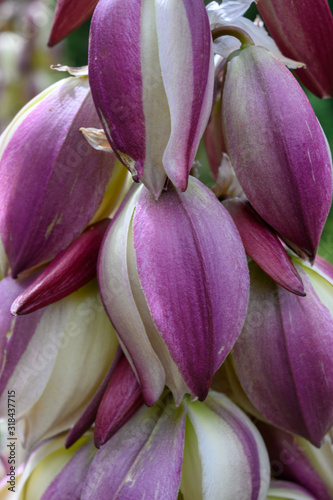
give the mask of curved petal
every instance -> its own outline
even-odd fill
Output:
[[[210,24],[216,24],[220,21],[235,21],[247,11],[253,1],[254,0],[223,0],[223,4],[220,4],[215,1],[209,3],[206,7],[210,22]]]
[[[225,396],[211,391],[205,403],[191,403],[188,408],[188,420],[186,428],[184,456],[181,489],[185,500],[209,500],[215,498],[223,500],[234,498],[245,498],[251,500],[266,500],[270,476],[270,470],[267,452],[263,440],[255,427],[242,411]]]
[[[276,234],[253,209],[249,203],[236,198],[223,201],[223,206],[227,209],[234,221],[242,239],[246,253],[277,283],[291,292],[304,297],[304,289],[302,281],[293,264]]]
[[[158,405],[150,409],[144,407],[116,434],[97,452],[90,468],[87,480],[83,489],[82,500],[89,500],[96,495],[100,498],[116,498],[120,500],[136,500],[140,498],[162,498],[166,500],[173,500],[177,497],[181,476],[181,467],[183,454],[185,421],[185,412],[183,406],[177,408],[172,404],[167,404],[161,415]]]
[[[115,157],[103,152],[98,152],[89,147],[79,131],[80,126],[99,124],[91,96],[87,77],[73,77],[62,80],[32,101],[13,121],[3,135],[1,146],[0,171],[0,201],[3,208],[0,214],[0,235],[11,266],[14,277],[24,270],[48,261],[78,236],[87,225],[97,210],[103,199],[105,188],[111,176]],[[95,168],[98,161],[99,169]]]
[[[84,23],[92,14],[99,0],[57,0],[57,3],[55,13],[48,44],[51,48],[53,46],[68,36]]]
[[[291,2],[287,0],[260,0],[257,5],[261,16],[281,51],[287,56],[305,63],[306,67],[296,71],[296,75],[309,90],[319,97],[328,97],[333,95],[333,48],[330,42],[333,36],[333,17],[327,0],[317,0],[315,10],[312,0],[304,0],[301,5],[297,2]]]
[[[96,451],[94,447],[93,441],[92,439],[81,445],[68,462],[55,477],[42,496],[40,500],[56,500],[63,499],[80,500],[82,490],[91,462]],[[46,473],[53,468],[49,465],[45,471]],[[63,449],[63,456],[68,452]],[[43,473],[38,470],[39,475]]]
[[[127,260],[129,233],[136,202],[143,188],[139,188],[121,212],[116,221],[110,228],[102,245],[98,266],[98,273],[100,292],[104,306],[117,332],[120,343],[141,385],[146,404],[152,405],[162,393],[165,382],[165,373],[163,367],[150,343],[132,293]]]
[[[31,285],[24,290],[14,301],[11,308],[12,315],[30,313],[57,301],[65,297],[83,286],[96,277],[97,269],[97,260],[99,251],[103,237],[111,220],[105,219],[94,226],[89,228],[81,235],[68,247],[57,255],[53,260]]]
[[[98,448],[111,438],[131,417],[144,403],[139,384],[132,369],[129,364],[125,356],[118,364],[112,376],[106,389],[98,410],[95,423],[94,432],[95,443]]]
[[[319,449],[315,447],[307,440],[293,435],[270,425],[259,422],[258,426],[261,434],[266,444],[270,459],[273,476],[280,479],[293,481],[301,485],[314,496],[316,500],[331,500],[333,493],[333,479],[331,474],[333,463],[333,456],[331,442],[324,443]]]
[[[16,391],[16,396],[20,403],[17,415],[25,446],[30,449],[37,441],[68,429],[81,414],[96,392],[106,373],[117,348],[116,335],[99,300],[96,279],[68,297],[42,310],[32,314],[32,316],[38,315],[39,321],[24,351],[6,380],[5,388]],[[3,391],[0,401],[2,406],[6,405],[7,392]],[[17,323],[22,322],[30,317],[25,318],[16,318]],[[9,356],[5,361],[11,369]]]
[[[318,500],[313,496],[301,486],[295,483],[287,481],[271,481],[270,488],[268,493],[267,500],[278,500],[282,499],[293,500]]]
[[[145,119],[142,99],[143,87],[143,80],[141,64],[141,20],[142,0],[135,2],[128,0],[99,0],[91,22],[89,46],[89,75],[93,99],[108,139],[114,150],[119,157],[123,154],[130,158],[129,162],[134,166],[126,165],[138,181],[142,177],[145,158]]]
[[[210,114],[213,100],[214,80],[214,63],[209,22],[203,3],[192,0],[156,0],[156,22],[160,62],[164,86],[170,109],[171,133],[163,158],[163,165],[168,176],[175,185],[183,191],[187,188],[188,177],[199,143],[207,124]]]
[[[332,175],[331,160],[324,135],[307,97],[296,80],[287,68],[264,48],[249,46],[235,55],[228,63],[223,90],[223,125],[228,153],[237,176],[250,203],[263,219],[275,229],[291,247],[303,257],[313,261],[315,256],[322,230],[330,208],[332,197]]]
[[[249,309],[242,333],[234,348],[233,355],[237,374],[246,393],[261,413],[274,424],[289,431],[302,436],[319,446],[323,437],[333,424],[333,377],[332,354],[333,318],[328,309],[323,305],[313,289],[307,276],[301,268],[297,268],[303,280],[306,297],[297,297],[277,285],[253,263],[250,263],[251,283]]]
[[[235,342],[242,327],[247,305],[248,289],[248,271],[244,250],[240,238],[231,218],[209,189],[195,179],[190,177],[189,189],[183,194],[173,188],[162,194],[157,203],[148,191],[142,191],[138,199],[133,221],[133,239],[138,273],[142,289],[152,318],[159,334],[165,342],[189,389],[201,399],[206,397],[212,377],[225,358]]]

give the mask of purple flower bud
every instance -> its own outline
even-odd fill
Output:
[[[297,81],[283,64],[264,48],[251,46],[235,53],[228,63],[223,90],[223,125],[228,153],[237,176],[250,203],[263,219],[274,228],[293,249],[310,260],[314,259],[323,227],[330,208],[332,196],[332,182],[331,157],[325,136],[306,96]]]
[[[299,265],[297,269],[303,281],[306,297],[298,297],[276,284],[252,262],[250,266],[251,285],[248,311],[243,330],[233,350],[233,357],[237,374],[246,393],[257,409],[273,424],[306,438],[316,446],[320,446],[323,437],[333,425],[333,344],[332,287],[327,282],[321,283],[319,278],[311,280]],[[329,286],[330,294],[326,293]]]
[[[46,268],[31,285],[26,288],[14,301],[11,308],[12,315],[20,315],[30,313],[55,302],[65,297],[91,281],[97,275],[97,260],[100,247],[106,231],[111,221],[108,219],[104,219],[88,229],[81,235],[68,247],[57,255],[57,256]]]
[[[99,448],[117,432],[144,403],[139,384],[133,371],[126,358],[124,356],[117,366],[109,382],[98,410],[94,429],[95,445]]]
[[[2,301],[0,313],[1,319],[1,347],[2,369],[0,381],[0,414],[2,418],[7,415],[8,405],[8,390],[14,390],[19,403],[16,418],[23,437],[24,446],[30,448],[39,441],[66,430],[76,421],[90,402],[101,383],[115,355],[118,345],[115,333],[99,299],[96,279],[57,303],[27,315],[10,319],[9,303],[22,289],[22,284],[8,277],[0,282],[0,290]]]
[[[275,41],[284,55],[305,63],[306,68],[296,70],[296,75],[309,90],[319,97],[329,97],[333,95],[333,46],[331,42],[333,35],[333,17],[327,0],[316,0],[315,8],[312,0],[305,0],[301,2],[290,2],[290,0],[260,0],[257,4],[259,12]]]
[[[144,187],[138,190],[111,227],[102,245],[98,269],[99,282],[103,303],[120,338],[122,346],[140,382],[146,403],[150,405],[160,396],[165,384],[170,387],[178,405],[187,391],[202,399],[206,397],[212,376],[224,360],[234,344],[241,330],[246,312],[248,293],[248,269],[243,245],[230,216],[210,191],[196,179],[190,177],[189,188],[184,194],[172,187],[157,200]]]
[[[177,409],[173,403],[163,403],[152,408],[142,407],[127,424],[123,427],[96,453],[88,473],[80,499],[89,500],[93,498],[119,498],[119,500],[134,500],[144,498],[160,498],[164,500],[173,500],[177,498],[180,483],[184,441],[186,413],[183,404]]]
[[[188,404],[188,419],[186,427],[181,489],[184,500],[241,499],[265,500],[269,486],[270,470],[267,451],[263,441],[258,431],[248,417],[224,395],[211,391],[204,403],[196,402]]]
[[[2,207],[0,215],[0,238],[9,260],[14,277],[21,272],[50,260],[76,238],[90,222],[102,203],[106,188],[112,174],[115,161],[115,156],[105,152],[97,151],[89,146],[79,130],[83,126],[99,126],[99,120],[96,114],[91,96],[87,77],[76,77],[62,80],[46,90],[32,101],[17,115],[1,137],[0,152],[0,203]]]
[[[51,47],[58,43],[69,35],[82,25],[92,14],[99,0],[57,0],[57,3],[55,13],[48,44]]]
[[[214,68],[211,36],[208,18],[204,5],[201,1],[187,0],[156,0],[152,2],[145,0],[100,0],[94,13],[91,26],[89,52],[89,75],[94,101],[107,136],[115,152],[132,173],[134,180],[143,182],[156,198],[161,194],[167,175],[180,190],[186,190],[189,175],[199,142],[207,124],[212,105]]]
[[[223,206],[228,210],[234,221],[242,239],[246,253],[277,283],[293,293],[304,296],[304,289],[302,281],[299,275],[279,239],[275,233],[253,209],[249,203],[236,198],[223,201]]]

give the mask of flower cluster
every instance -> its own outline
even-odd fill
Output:
[[[38,95],[19,112],[0,137],[0,359],[0,397],[1,435],[12,440],[0,450],[4,467],[0,498],[22,500],[100,499],[227,500],[329,500],[333,498],[332,468],[333,388],[333,266],[315,254],[332,201],[332,161],[328,143],[304,91],[289,68],[294,69],[301,82],[321,98],[333,93],[333,46],[328,41],[333,31],[333,19],[326,0],[318,0],[315,11],[310,1],[258,0],[261,18],[253,22],[243,17],[251,0],[227,0],[205,6],[202,0],[58,0],[49,45],[57,44],[93,13],[89,38],[88,68],[54,67],[70,74]],[[202,184],[195,160],[200,143],[205,152],[214,187]],[[13,451],[20,441],[20,458]]]

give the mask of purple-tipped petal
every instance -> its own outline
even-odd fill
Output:
[[[162,194],[157,203],[147,190],[143,190],[138,199],[133,221],[133,241],[139,278],[152,320],[190,390],[202,400],[206,397],[212,376],[224,360],[235,342],[240,332],[246,311],[248,290],[248,272],[243,245],[230,216],[209,190],[194,178],[190,178],[189,189],[183,194],[173,188]]]
[[[99,406],[101,402],[106,389],[113,373],[123,355],[121,348],[118,345],[118,347],[111,365],[108,372],[105,377],[103,381],[92,400],[86,408],[85,410],[73,427],[67,436],[65,444],[66,448],[71,447],[93,424],[95,420],[98,410]]]
[[[204,140],[205,148],[210,167],[214,180],[216,181],[218,177],[218,172],[222,161],[223,153],[226,149],[224,145],[223,132],[222,134],[221,111],[221,99],[218,99],[215,104],[213,108],[210,120],[205,131]]]
[[[314,495],[316,500],[331,500],[333,492],[332,485],[325,484],[325,480],[320,475],[331,477],[331,468],[329,463],[325,459],[325,451],[330,447],[329,443],[325,444],[319,450],[304,439],[296,437],[291,434],[270,425],[259,422],[258,424],[259,430],[266,444],[270,459],[272,475],[277,478],[295,482],[301,485]],[[318,467],[318,471],[311,462],[311,458],[316,458],[314,461]],[[333,455],[330,451],[327,455]],[[319,457],[322,453],[322,458]],[[306,455],[309,454],[310,458]]]
[[[66,249],[59,253],[56,257],[30,286],[25,289],[16,299],[12,304],[11,311],[12,315],[20,315],[30,313],[48,305],[61,299],[83,286],[96,277],[97,269],[97,260],[100,247],[106,231],[111,221],[108,219],[104,219],[88,229],[81,235]]]
[[[312,0],[305,0],[300,3],[287,0],[260,0],[257,4],[259,12],[275,41],[284,55],[305,63],[305,68],[296,70],[296,75],[309,90],[319,97],[328,97],[333,95],[333,47],[331,41],[333,37],[333,17],[327,0],[317,0],[314,9]]]
[[[227,148],[232,164],[245,193],[251,204],[263,219],[275,229],[294,250],[310,260],[314,259],[323,227],[330,208],[332,196],[332,182],[331,159],[324,135],[307,97],[296,80],[285,66],[264,48],[251,46],[241,51],[228,62],[223,91],[223,124]]]
[[[275,500],[284,499],[288,498],[288,500],[319,500],[319,498],[314,497],[308,491],[298,484],[287,481],[276,480],[272,480],[270,484],[267,500]],[[325,500],[322,496],[320,500]]]
[[[318,255],[317,254],[313,269],[314,267],[315,271],[317,268],[320,273],[322,273],[333,285],[333,265],[320,256]]]
[[[14,280],[10,277],[6,277],[0,283],[0,293],[1,297],[0,310],[0,346],[1,350],[0,355],[1,368],[0,387],[0,395],[3,391],[14,372],[17,364],[27,348],[32,337],[41,318],[42,313],[38,312],[26,318],[13,318],[10,312],[11,303],[25,288],[32,281],[33,277],[23,281],[18,280]],[[6,403],[3,401],[3,408],[1,404],[1,415],[5,414],[5,407]],[[38,393],[38,383],[33,389]],[[24,377],[24,367],[22,367],[22,377]]]
[[[305,295],[302,281],[297,271],[276,234],[253,209],[248,202],[235,198],[236,199],[224,200],[223,205],[232,217],[240,234],[247,254],[277,283],[291,292],[301,296]]]
[[[204,499],[230,499],[265,500],[269,485],[270,471],[267,452],[263,441],[258,431],[246,415],[224,395],[211,391],[205,403],[195,402],[190,404],[188,408],[188,420],[186,428],[181,490],[185,499],[197,500]]]
[[[111,438],[131,417],[144,403],[139,384],[133,371],[125,356],[118,364],[105,390],[103,398],[99,406],[94,429],[94,435],[95,443],[98,448]]]
[[[91,23],[89,49],[89,74],[94,102],[108,139],[118,156],[122,153],[133,159],[133,168],[135,163],[135,169],[131,173],[139,180],[143,173],[143,164],[145,160],[145,121],[142,98],[141,49],[141,17],[142,1],[134,2],[130,0],[100,0],[95,10]],[[126,47],[130,36],[130,49]]]
[[[102,244],[98,266],[99,287],[104,306],[117,332],[121,346],[133,369],[141,385],[143,394],[146,404],[151,405],[158,399],[162,392],[165,384],[165,373],[162,365],[151,345],[133,297],[129,276],[127,252],[128,242],[130,235],[132,218],[137,199],[142,188],[139,188],[122,210],[117,219],[111,226]]]
[[[57,0],[57,3],[55,13],[48,44],[51,48],[53,46],[68,36],[84,23],[92,14],[99,0]]]
[[[276,425],[289,431],[302,436],[319,447],[323,437],[333,424],[333,372],[332,359],[333,319],[329,311],[322,303],[316,294],[305,272],[298,266],[298,271],[303,281],[306,297],[298,297],[275,284],[256,264],[250,263],[251,285],[249,307],[242,333],[234,348],[233,355],[237,374],[245,391],[258,410],[270,421]]]
[[[208,19],[203,3],[190,0],[174,0],[167,2],[154,0],[153,4],[145,1],[134,2],[127,0],[99,0],[91,23],[89,54],[89,73],[94,101],[107,136],[114,150],[133,175],[135,181],[141,180],[157,199],[165,183],[166,173],[180,189],[185,190],[190,169],[211,110],[213,90],[213,53]]]
[[[166,2],[162,0],[156,0],[156,20],[160,62],[163,81],[170,111],[171,133],[163,158],[163,165],[168,176],[175,185],[183,191],[187,188],[188,178],[199,143],[208,121],[212,105],[214,85],[214,63],[209,21],[203,3],[192,0],[173,0]]]
[[[175,408],[173,404],[167,404],[161,416],[158,405],[151,409],[144,407],[116,434],[96,453],[89,471],[86,483],[83,488],[82,500],[91,500],[91,498],[116,498],[120,500],[135,500],[143,498],[160,498],[164,500],[174,500],[177,496],[180,484],[183,453],[185,425],[185,418],[186,414],[183,407]]]
[[[82,232],[94,215],[101,203],[114,166],[115,156],[92,149],[86,142],[78,128],[85,126],[100,126],[90,93],[87,77],[76,77],[62,80],[33,100],[14,120],[4,133],[2,137],[0,165],[0,203],[3,208],[0,214],[0,235],[12,269],[13,277],[27,269],[48,261],[63,249]]]
[[[48,487],[41,498],[41,500],[80,500],[84,482],[87,476],[91,462],[95,452],[93,441],[92,439],[81,446],[75,453],[69,462],[62,469],[57,475]]]
[[[68,429],[76,421],[93,398],[104,378],[113,359],[118,345],[115,333],[100,302],[96,279],[76,292],[58,302],[27,316],[14,318],[14,329],[9,338],[1,381],[0,411],[3,416],[8,405],[7,390],[14,390],[19,404],[16,414],[25,446],[29,448],[35,445],[40,439],[44,439]],[[32,332],[31,321],[36,321]]]

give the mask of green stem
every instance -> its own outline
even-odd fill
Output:
[[[235,26],[222,26],[212,30],[212,34],[213,40],[215,40],[219,37],[229,35],[227,36],[232,36],[238,39],[241,43],[241,49],[243,49],[248,46],[250,45],[254,45],[254,42],[250,36],[242,29]]]

